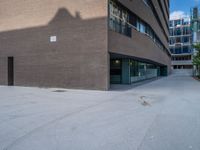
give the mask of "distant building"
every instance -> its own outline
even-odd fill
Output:
[[[200,8],[196,6],[196,7],[191,8],[191,27],[193,35],[192,37],[192,41],[193,45],[198,44],[196,43],[200,43]],[[196,66],[194,66],[194,74],[197,75],[199,74],[197,74],[198,72]],[[194,54],[195,56],[197,52],[195,49],[194,50],[193,48]]]
[[[193,35],[193,39],[192,39],[194,44],[199,43],[200,43],[200,20],[199,9],[198,7],[195,7],[191,8],[191,27]]]
[[[172,56],[172,69],[177,70],[189,70],[190,74],[192,74],[193,67],[192,60],[193,55],[192,42],[192,34],[190,21],[190,17],[189,16],[184,18],[180,17],[175,19],[170,19],[170,41],[169,43],[170,49]]]
[[[168,25],[169,19],[169,0],[94,0],[19,0],[6,0],[2,0],[0,7],[1,12],[0,16],[0,85],[56,87],[89,89],[108,90],[111,84],[131,84],[140,81],[160,76],[166,76],[170,73],[171,67],[171,55],[169,49],[169,29]],[[186,58],[189,57],[189,49],[182,49],[188,54]],[[185,41],[189,43],[189,38]],[[190,68],[190,64],[186,66]]]

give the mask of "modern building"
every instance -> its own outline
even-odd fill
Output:
[[[192,42],[192,33],[191,28],[190,17],[189,16],[184,18],[181,16],[179,17],[174,19],[170,19],[170,50],[172,54],[172,69],[179,70],[189,70],[190,74],[192,74],[193,67],[192,60],[193,53]]]
[[[200,16],[199,11],[200,11],[199,7],[196,6],[196,7],[191,8],[191,17],[190,15],[191,19],[191,27],[193,35],[192,40],[194,44],[199,43],[200,43]]]
[[[191,8],[191,24],[192,34],[193,32],[192,37],[192,41],[193,45],[197,45],[195,44],[200,43],[200,8],[198,6],[194,6],[196,7]],[[199,75],[198,73],[200,72],[197,70],[197,66],[194,66],[194,75]],[[198,54],[197,53],[197,52],[193,47],[194,55]]]
[[[143,80],[160,76],[165,76],[170,73],[171,65],[171,55],[169,49],[169,29],[168,25],[169,11],[169,0],[88,0],[18,0],[8,0],[0,2],[0,62],[0,85],[32,86],[76,88],[105,90],[109,89],[111,83],[122,84],[131,84]]]

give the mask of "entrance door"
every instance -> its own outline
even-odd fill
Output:
[[[121,65],[121,59],[112,59],[110,62],[110,80],[111,84],[121,84],[121,78],[122,74]]]
[[[13,86],[14,84],[14,58],[12,57],[8,57],[8,84],[9,86]]]
[[[160,76],[167,76],[168,74],[167,68],[168,70],[167,66],[161,66],[160,69]]]

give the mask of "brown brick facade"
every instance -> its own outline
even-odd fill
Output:
[[[12,0],[0,1],[0,19],[2,23],[0,25],[0,85],[8,85],[8,75],[7,60],[9,56],[14,56],[14,85],[21,86],[59,87],[72,88],[93,89],[106,90],[110,87],[109,74],[109,52],[113,52],[123,54],[139,57],[155,61],[165,65],[170,65],[170,60],[167,55],[163,52],[149,39],[142,34],[133,32],[134,37],[131,39],[108,30],[108,1],[106,0],[58,0],[16,0],[14,3]],[[135,0],[131,2],[127,0],[120,1],[153,26],[164,44],[169,46],[155,20],[153,15],[140,0]],[[50,42],[50,36],[57,36],[57,42]]]

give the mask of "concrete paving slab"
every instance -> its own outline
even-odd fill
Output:
[[[200,150],[200,82],[190,77],[169,76],[147,84],[125,90],[109,91],[91,91],[83,90],[30,88],[20,87],[10,87],[0,86],[0,150],[93,150],[184,150]]]

